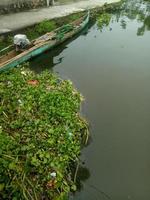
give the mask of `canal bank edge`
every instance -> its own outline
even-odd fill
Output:
[[[87,1],[83,1],[70,4],[66,5],[55,6],[47,8],[38,9],[34,9],[27,12],[16,13],[5,15],[0,15],[0,34],[5,34],[11,32],[37,24],[43,21],[44,20],[49,20],[58,18],[70,15],[71,14],[89,9],[92,9],[102,7],[107,4],[107,5],[112,4],[118,3],[122,0],[104,0],[98,1],[100,0],[95,0],[93,1],[89,0]]]
[[[28,26],[24,28],[20,28],[15,30],[12,32],[5,32],[0,34],[0,50],[12,44],[14,34],[21,33],[26,34],[29,39],[32,40],[37,38],[38,37],[63,25],[69,23],[83,15],[85,11],[79,11],[81,12],[74,13],[66,16],[55,18],[51,20],[45,20],[37,24],[31,25],[33,26]],[[116,3],[106,4],[100,7],[97,7],[90,10],[90,18],[94,18],[101,13],[111,11],[115,11],[119,9],[122,2],[123,1],[120,1]]]

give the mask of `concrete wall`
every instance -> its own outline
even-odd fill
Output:
[[[17,12],[25,10],[28,10],[34,8],[46,6],[46,4],[47,0],[0,0],[0,14],[8,13],[13,12]]]

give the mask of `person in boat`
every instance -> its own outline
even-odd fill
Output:
[[[29,47],[31,43],[30,42],[26,35],[20,34],[18,34],[14,36],[14,44],[16,48],[17,53],[19,51],[23,51]]]

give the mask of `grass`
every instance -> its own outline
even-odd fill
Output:
[[[0,50],[1,50],[8,46],[12,44],[13,40],[13,38],[10,34],[9,36],[5,37],[7,36],[3,37],[5,36],[0,36]]]

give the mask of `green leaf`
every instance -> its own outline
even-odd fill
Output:
[[[13,162],[9,164],[9,169],[12,170],[16,170],[17,166],[15,162]]]
[[[3,191],[3,190],[5,186],[5,184],[4,183],[0,183],[0,192]]]
[[[77,189],[77,188],[75,184],[71,186],[71,190],[75,192]]]

